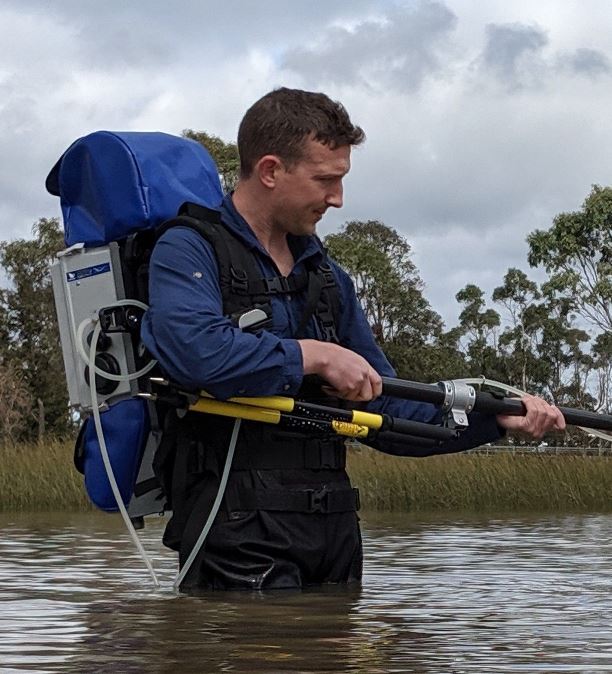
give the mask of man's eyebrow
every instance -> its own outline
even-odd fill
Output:
[[[343,169],[336,171],[328,171],[319,173],[315,173],[315,177],[320,178],[336,178],[345,176],[349,171],[348,167],[347,169]]]

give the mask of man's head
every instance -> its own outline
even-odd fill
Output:
[[[249,179],[258,160],[267,155],[276,155],[288,169],[304,158],[308,140],[314,140],[334,150],[339,147],[358,145],[364,140],[365,134],[361,128],[352,124],[345,108],[338,102],[333,101],[325,94],[285,88],[280,88],[267,94],[252,105],[246,113],[240,125],[238,135],[238,146],[241,165],[241,179]]]

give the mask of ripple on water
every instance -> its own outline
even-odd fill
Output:
[[[175,572],[175,556],[160,545],[163,520],[152,520],[142,534],[145,547],[152,556],[163,588],[155,591],[121,524],[115,517],[88,514],[83,516],[13,515],[4,522],[0,553],[0,671],[80,671],[165,672],[175,667],[182,671],[281,672],[595,672],[612,671],[611,591],[612,516],[604,515],[521,517],[429,517],[377,515],[364,516],[365,570],[363,588],[327,588],[320,591],[258,595],[231,593],[176,597],[170,590]]]

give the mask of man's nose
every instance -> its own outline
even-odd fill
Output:
[[[343,201],[343,187],[341,183],[333,187],[327,195],[326,200],[326,205],[333,207],[338,208],[342,207]]]

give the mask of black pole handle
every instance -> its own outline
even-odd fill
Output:
[[[502,414],[518,416],[525,414],[525,407],[519,399],[507,398],[498,399],[490,393],[486,392],[477,392],[474,410],[490,414]],[[558,407],[563,415],[567,424],[608,431],[612,431],[612,415],[598,414],[594,412],[585,410],[580,410],[564,407]]]
[[[450,428],[438,426],[421,422],[416,422],[411,420],[394,417],[386,417],[387,427],[383,430],[388,430],[397,434],[416,435],[429,438],[440,441],[446,441],[456,437],[456,431]]]
[[[383,377],[383,394],[403,398],[426,402],[439,406],[444,403],[445,394],[441,384],[426,384],[387,377]],[[499,397],[488,392],[476,392],[476,399],[473,410],[486,414],[500,414],[520,416],[525,414],[525,408],[522,402],[518,398]],[[607,431],[612,431],[612,415],[599,414],[591,411],[562,407],[558,407],[568,424]]]

